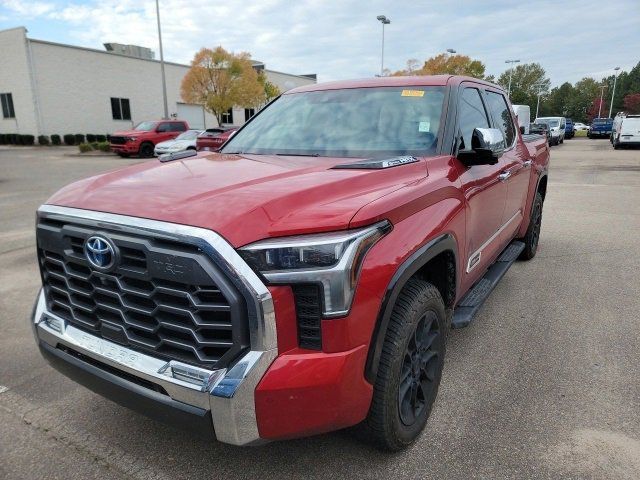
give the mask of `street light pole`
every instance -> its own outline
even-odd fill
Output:
[[[380,76],[384,76],[384,35],[385,25],[389,24],[392,22],[387,17],[383,15],[380,15],[376,17],[382,24],[382,41],[381,62],[381,67]]]
[[[165,69],[163,53],[163,48],[161,32],[160,12],[159,7],[159,0],[156,0],[156,4],[157,22],[159,42],[160,59],[162,82],[163,97],[164,111],[164,120],[169,118],[168,110],[167,93],[166,86]]]
[[[606,87],[607,86],[603,85],[599,87],[601,90],[601,95],[599,105],[598,118],[601,118],[601,110],[603,99],[603,94],[604,90]]]
[[[513,66],[511,66],[515,63],[519,63],[521,61],[518,59],[514,59],[512,60],[506,60],[505,63],[510,64],[509,76],[508,91],[508,96],[510,99],[510,94],[511,82],[512,78]]]
[[[611,101],[609,114],[609,118],[611,118],[612,112],[612,108],[614,100],[616,85],[618,70],[620,70],[620,67],[615,67],[614,70],[615,71],[614,76],[614,83],[612,97]]]

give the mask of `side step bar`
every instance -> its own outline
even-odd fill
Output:
[[[463,328],[469,325],[475,315],[506,272],[519,256],[525,248],[525,243],[518,241],[513,241],[503,251],[498,258],[495,263],[490,266],[485,274],[467,293],[460,301],[455,308],[451,325],[451,329]]]

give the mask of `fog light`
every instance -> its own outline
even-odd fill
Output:
[[[63,333],[64,329],[64,323],[62,320],[55,318],[47,316],[45,316],[44,319],[44,323],[50,328],[55,331],[59,333]]]

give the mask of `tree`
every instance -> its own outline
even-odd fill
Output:
[[[266,97],[264,84],[259,81],[259,75],[253,67],[248,53],[235,54],[228,52],[220,46],[213,50],[205,48],[196,53],[191,63],[191,67],[183,79],[181,87],[182,98],[185,102],[202,104],[204,108],[215,116],[220,125],[222,114],[235,106],[250,108],[263,104]]]
[[[608,108],[609,108],[607,100],[604,98],[597,97],[592,100],[591,104],[587,111],[587,119],[589,123],[593,121],[594,118],[606,118],[608,115]]]
[[[419,62],[415,59],[411,59],[407,61],[407,68],[393,73],[394,76],[418,75],[434,75],[441,74],[464,75],[482,79],[484,78],[485,69],[485,65],[478,60],[474,60],[467,56],[463,55],[449,55],[444,53],[436,56],[431,57],[425,61],[422,67],[418,68]]]
[[[511,73],[511,79],[510,98],[512,103],[529,105],[534,110],[537,102],[537,97],[539,92],[548,92],[550,85],[550,81],[546,76],[546,72],[540,64],[536,63],[517,65],[512,71],[508,70],[502,73],[496,82],[506,90],[509,88],[509,78]]]
[[[281,93],[280,89],[274,84],[268,81],[266,76],[262,71],[258,76],[258,80],[262,86],[264,91],[264,98],[261,104],[255,105],[258,107],[262,106],[264,103],[268,103],[270,101],[274,98],[280,95]]]
[[[640,114],[640,93],[632,93],[625,96],[623,101],[624,109],[627,113],[632,114]]]

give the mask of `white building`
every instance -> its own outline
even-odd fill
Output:
[[[159,61],[120,53],[121,49],[114,49],[110,52],[37,40],[28,38],[24,27],[0,31],[0,51],[2,55],[0,70],[0,133],[13,133],[39,135],[86,133],[103,134],[130,128],[141,121],[159,119],[163,116],[162,82]],[[181,81],[189,69],[188,65],[165,62],[169,115],[188,121],[192,128],[207,128],[217,126],[216,118],[204,110],[202,106],[183,103],[180,94]],[[269,81],[284,91],[315,82],[315,76],[292,75],[265,69],[262,63],[254,62],[255,67],[264,71]],[[223,119],[227,124],[241,125],[251,113],[242,108],[235,108]]]

